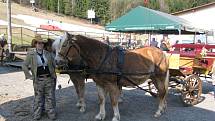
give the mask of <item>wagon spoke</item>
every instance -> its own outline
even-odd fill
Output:
[[[194,105],[198,103],[198,100],[201,94],[202,88],[202,83],[200,78],[196,75],[189,75],[191,76],[187,77],[186,81],[185,79],[184,89],[181,94],[182,94],[182,99],[184,103],[185,104],[189,106],[190,105]]]

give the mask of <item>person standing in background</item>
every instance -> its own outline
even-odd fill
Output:
[[[215,100],[215,62],[213,63],[212,72],[212,80],[213,90],[213,95]]]
[[[150,46],[157,47],[158,47],[158,42],[154,39],[156,38],[152,38],[152,41],[150,42]]]

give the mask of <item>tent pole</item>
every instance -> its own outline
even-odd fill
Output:
[[[151,34],[150,32],[150,37],[148,42],[148,46],[150,46],[151,42]]]
[[[181,34],[181,29],[178,29],[179,33],[179,42],[181,42],[181,36],[180,38]]]
[[[122,43],[122,33],[120,31],[119,43],[120,46]]]
[[[196,33],[195,31],[193,43],[196,43]]]

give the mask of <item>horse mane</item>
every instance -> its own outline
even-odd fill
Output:
[[[108,46],[108,45],[102,42],[97,39],[92,38],[82,35],[76,35],[76,37],[83,40],[95,42],[95,44],[101,44],[103,46]]]
[[[50,52],[51,50],[48,49],[52,48],[52,45],[55,40],[50,38],[48,38],[46,43],[44,45],[44,49]]]
[[[74,42],[79,43],[79,46],[83,46],[81,47],[90,49],[91,47],[92,51],[96,51],[103,50],[109,48],[109,45],[106,44],[96,39],[92,38],[82,35],[76,35],[75,37],[78,39]]]
[[[95,39],[81,35],[74,35],[74,39],[73,40],[79,47],[81,51],[81,53],[80,53],[82,58],[86,61],[90,62],[91,64],[94,63],[93,66],[96,63],[98,63],[103,59],[110,47],[110,46],[96,39]],[[73,37],[69,37],[69,38],[71,41]]]

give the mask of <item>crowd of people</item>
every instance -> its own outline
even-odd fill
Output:
[[[169,39],[165,39],[161,40],[160,46],[158,46],[158,43],[155,38],[152,38],[152,42],[151,40],[150,45],[151,46],[159,48],[164,51],[169,51],[171,49],[171,45]],[[177,40],[177,42],[178,42],[178,41]]]
[[[161,40],[160,45],[161,46],[158,46],[158,42],[154,39],[156,38],[152,38],[152,41],[150,42],[150,46],[156,47],[161,49],[163,51],[168,51],[173,50],[176,48],[172,47],[177,44],[179,44],[179,40],[176,40],[174,44],[172,45],[171,46],[170,39],[169,38],[163,39]],[[198,39],[196,43],[197,44],[205,44],[203,43],[202,43],[200,39]]]

